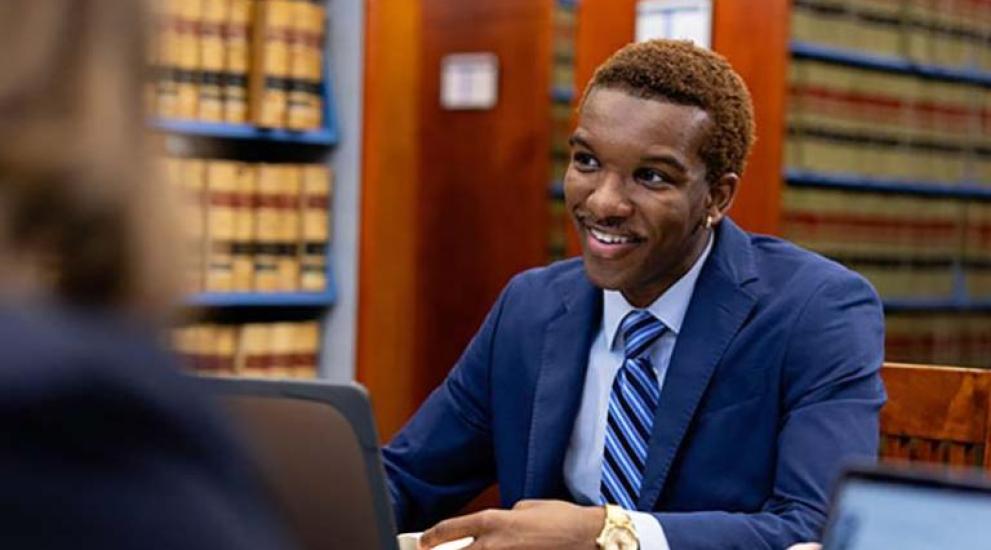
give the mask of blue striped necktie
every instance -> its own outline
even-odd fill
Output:
[[[616,504],[628,510],[635,510],[640,491],[646,462],[647,448],[659,396],[659,386],[649,357],[644,354],[667,328],[649,312],[642,310],[633,310],[623,320],[619,326],[624,338],[624,361],[614,380],[608,406],[608,416],[605,440],[601,485],[602,496],[605,502]]]

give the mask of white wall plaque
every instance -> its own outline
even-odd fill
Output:
[[[640,0],[637,5],[636,32],[635,36],[637,41],[643,41],[655,38],[682,39],[692,40],[696,45],[711,49],[712,5],[712,0]]]
[[[478,110],[491,109],[496,105],[498,97],[498,57],[492,53],[459,53],[446,55],[442,58],[441,75],[441,104],[443,108],[453,110]]]

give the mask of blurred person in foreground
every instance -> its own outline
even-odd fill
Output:
[[[177,244],[163,192],[147,166],[140,92],[146,22],[139,2],[112,0],[3,0],[0,4],[0,250],[0,546],[6,548],[283,548],[278,528],[241,450],[195,387],[174,369],[172,358],[156,345],[157,332],[172,300]]]
[[[522,273],[510,282],[449,376],[383,451],[396,515],[402,530],[429,528],[420,541],[425,547],[470,536],[480,548],[655,549],[783,549],[794,543],[817,539],[825,521],[829,488],[845,460],[873,458],[878,444],[878,411],[886,398],[879,374],[883,351],[883,317],[878,295],[860,275],[782,240],[743,232],[728,216],[754,135],[751,99],[742,80],[721,56],[685,42],[659,40],[628,45],[599,67],[580,102],[565,182],[565,201],[582,242],[584,256]],[[507,508],[447,519],[494,481]]]

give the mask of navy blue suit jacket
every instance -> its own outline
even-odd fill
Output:
[[[200,394],[197,386],[176,371],[170,357],[157,348],[150,332],[107,314],[59,309],[30,309],[0,306],[0,488],[0,548],[51,548],[280,549],[289,548],[244,453]]]
[[[673,550],[783,548],[794,542],[817,539],[825,519],[829,486],[845,460],[874,458],[878,442],[878,412],[886,397],[879,374],[883,352],[883,315],[877,295],[863,278],[835,263],[778,239],[745,233],[727,218],[718,227],[712,253],[702,269],[673,353],[655,417],[638,509],[656,514]],[[571,260],[519,274],[507,286],[452,372],[383,452],[399,528],[421,529],[452,513],[495,480],[504,506],[529,498],[570,498],[563,479],[563,462],[580,403],[591,342],[601,325],[601,290],[589,283],[580,260]]]

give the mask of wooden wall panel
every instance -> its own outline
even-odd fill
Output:
[[[635,30],[635,17],[637,0],[581,0],[578,7],[576,46],[575,81],[576,90],[580,93],[591,78],[596,68],[617,50],[634,40]]]
[[[365,135],[359,307],[358,379],[370,389],[381,436],[387,440],[441,381],[475,333],[501,289],[515,272],[545,263],[548,218],[546,188],[549,176],[551,0],[506,0],[483,2],[452,0],[367,0]],[[500,59],[499,104],[489,111],[446,111],[439,106],[440,66],[442,55],[459,52],[495,52]]]
[[[749,87],[754,103],[757,137],[741,184],[741,188],[730,214],[732,218],[747,230],[771,234],[780,234],[780,214],[787,83],[788,43],[790,5],[789,0],[762,0],[758,9],[749,1],[715,1],[713,37],[713,48],[726,57]]]
[[[416,206],[419,200],[419,103],[421,14],[417,5],[407,0],[367,0],[362,175],[357,360],[357,378],[370,390],[380,435],[385,437],[397,430],[418,404],[413,395],[417,341],[415,319],[417,307],[416,282]]]
[[[417,221],[422,232],[418,253],[419,339],[425,344],[418,358],[418,396],[423,397],[441,381],[478,328],[501,290],[514,273],[546,262],[547,208],[546,187],[549,176],[550,99],[549,95],[551,12],[550,0],[506,0],[470,3],[462,0],[425,0],[421,140],[422,192]],[[440,66],[443,55],[458,52],[493,52],[499,57],[499,98],[495,109],[480,111],[450,111],[440,107]]]

